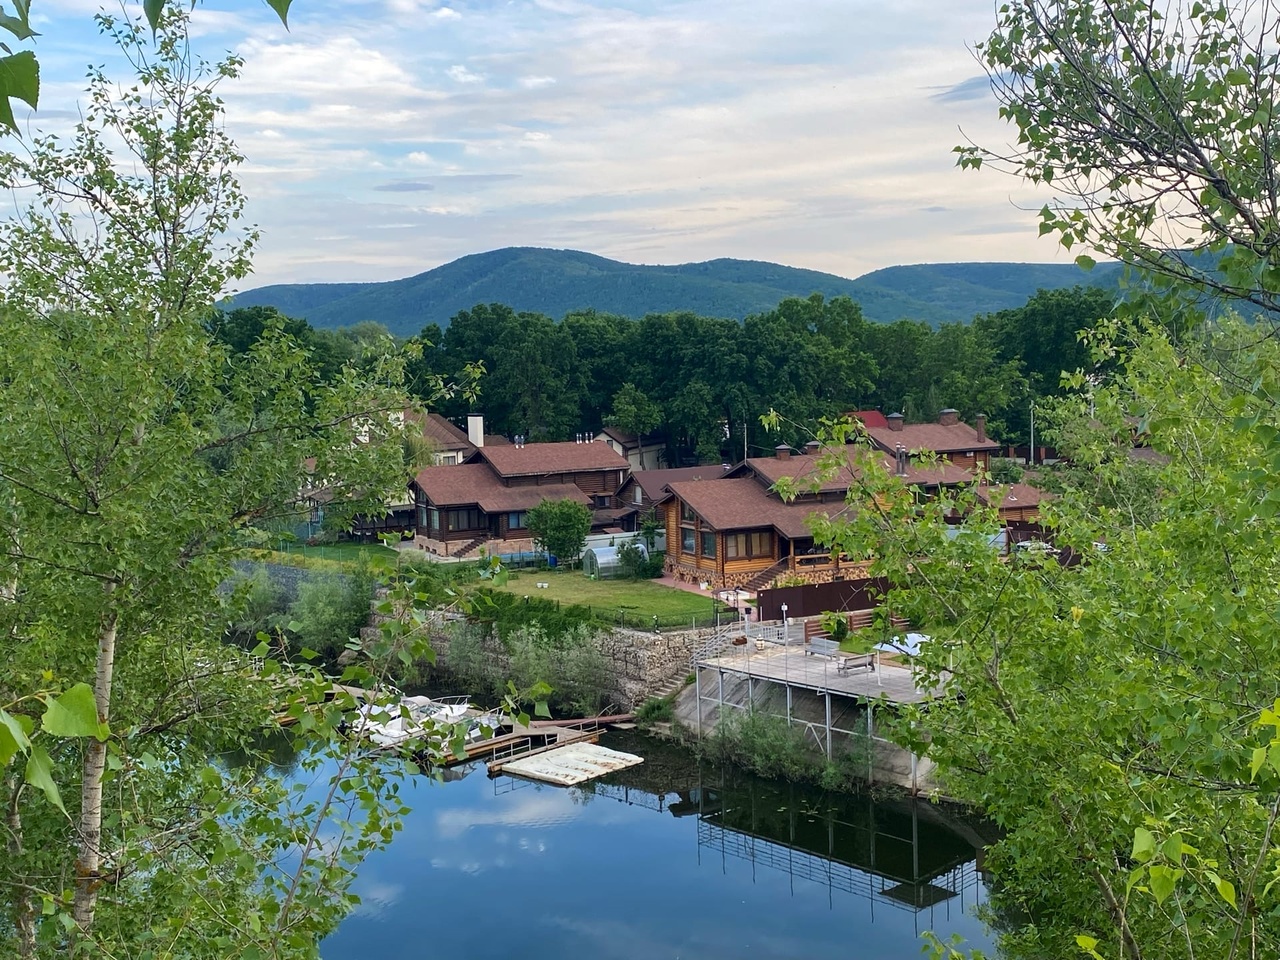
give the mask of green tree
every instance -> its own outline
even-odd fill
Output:
[[[661,412],[654,402],[633,384],[629,382],[622,384],[613,398],[611,410],[605,418],[605,422],[637,436],[643,436],[655,430],[661,424]]]
[[[581,554],[591,527],[591,511],[585,505],[573,500],[543,501],[527,512],[527,527],[533,540],[562,562],[574,563]]]
[[[354,860],[393,832],[396,802],[387,774],[336,741],[318,740],[311,765],[332,761],[337,776],[327,802],[292,799],[282,783],[212,762],[224,748],[254,742],[284,700],[303,729],[334,730],[337,712],[308,705],[323,684],[277,685],[221,641],[227,617],[218,592],[245,527],[293,511],[303,493],[303,459],[314,457],[338,513],[381,510],[383,496],[404,483],[399,432],[388,414],[403,409],[395,362],[383,362],[365,378],[351,368],[329,385],[312,382],[305,350],[274,328],[239,356],[209,336],[204,322],[227,285],[247,274],[254,232],[240,226],[244,200],[233,173],[240,156],[222,128],[218,84],[237,75],[237,59],[208,68],[189,51],[184,15],[165,12],[154,46],[145,27],[104,17],[98,21],[137,69],[137,84],[121,89],[99,70],[91,71],[89,95],[74,137],[34,136],[27,153],[0,157],[0,180],[28,204],[22,216],[0,223],[3,335],[0,343],[0,585],[0,634],[6,665],[0,684],[0,801],[6,811],[6,855],[0,861],[6,920],[0,922],[0,954],[138,956],[156,948],[187,957],[308,955],[352,902],[346,887]],[[365,819],[331,827],[348,841],[322,853],[317,838],[339,801],[362,802]],[[359,774],[355,792],[341,782]]]
[[[1026,0],[1001,6],[996,31],[975,49],[991,75],[1001,116],[1017,128],[1017,148],[989,150],[971,144],[957,148],[961,167],[993,166],[1052,189],[1059,199],[1042,209],[1041,233],[1056,233],[1066,248],[1082,248],[1080,263],[1091,265],[1090,252],[1115,257],[1153,272],[1182,299],[1194,301],[1203,289],[1266,312],[1280,308],[1280,262],[1275,239],[1280,233],[1280,183],[1274,175],[1278,149],[1272,122],[1280,80],[1273,48],[1276,4],[1238,0],[1071,2],[1060,0]],[[1164,323],[1181,325],[1178,314],[1165,310]]]

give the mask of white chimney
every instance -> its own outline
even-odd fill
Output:
[[[479,448],[484,446],[484,419],[482,415],[469,415],[467,419],[467,429],[468,441],[474,446]]]

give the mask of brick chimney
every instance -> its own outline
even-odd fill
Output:
[[[904,418],[902,413],[893,413],[885,417],[890,430],[899,431],[903,430]]]
[[[959,421],[959,411],[953,408],[947,408],[939,412],[938,423],[941,425],[948,426],[956,425]]]
[[[987,442],[986,425],[986,417],[983,413],[975,416],[974,424],[978,442]]]
[[[819,453],[821,446],[820,442],[816,440],[813,440],[806,443],[805,448],[805,453],[811,456],[815,456]]]
[[[790,459],[791,451],[789,446],[785,444],[780,444],[775,447],[775,455],[777,459],[782,460]]]

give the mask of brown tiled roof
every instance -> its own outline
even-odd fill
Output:
[[[735,477],[747,475],[748,471],[755,473],[765,485],[771,486],[784,478],[795,478],[805,492],[812,492],[805,481],[818,478],[818,457],[807,455],[793,455],[786,459],[770,458],[752,458],[735,467],[729,475]],[[929,486],[949,486],[973,482],[975,476],[966,469],[947,463],[927,464],[909,463],[904,481],[910,485]],[[843,465],[835,475],[823,481],[817,492],[826,493],[846,493],[856,476],[852,467]],[[886,456],[881,460],[886,470],[892,474],[895,470],[894,458]]]
[[[985,504],[997,506],[998,509],[1017,509],[1035,507],[1046,500],[1054,498],[1052,494],[1046,493],[1028,484],[1016,483],[1004,485],[993,484],[980,486],[977,491],[977,495]]]
[[[429,413],[424,416],[410,411],[407,415],[410,421],[421,426],[423,436],[434,444],[442,451],[462,451],[468,455],[474,448],[465,432],[438,413]]]
[[[659,501],[663,495],[664,489],[670,483],[680,481],[718,479],[725,476],[725,467],[719,464],[691,467],[634,471],[630,480],[640,486],[649,501]]]
[[[930,451],[941,453],[951,453],[973,451],[999,451],[1002,445],[990,439],[979,442],[976,429],[966,423],[944,425],[937,423],[905,424],[901,430],[894,430],[887,426],[877,427],[868,426],[868,433],[875,444],[890,453],[895,452],[898,443],[903,444],[909,452]]]
[[[471,460],[483,459],[502,477],[528,476],[612,469],[629,470],[629,462],[610,448],[606,443],[593,441],[586,443],[565,442],[545,443],[530,443],[522,446],[510,445],[479,448]]]
[[[793,538],[811,535],[805,519],[816,513],[831,516],[847,508],[843,503],[784,502],[767,491],[756,479],[749,477],[674,482],[668,485],[671,493],[687,504],[710,526],[720,531],[772,527],[784,536]]]
[[[476,505],[486,513],[526,510],[547,499],[552,500],[570,499],[589,505],[591,499],[574,484],[558,484],[534,486],[506,487],[485,463],[424,468],[415,478],[415,483],[426,495],[432,505],[442,508]]]

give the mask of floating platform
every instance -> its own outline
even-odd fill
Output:
[[[643,757],[609,749],[590,742],[578,742],[501,763],[501,772],[562,786],[576,785],[616,771],[643,763]]]

